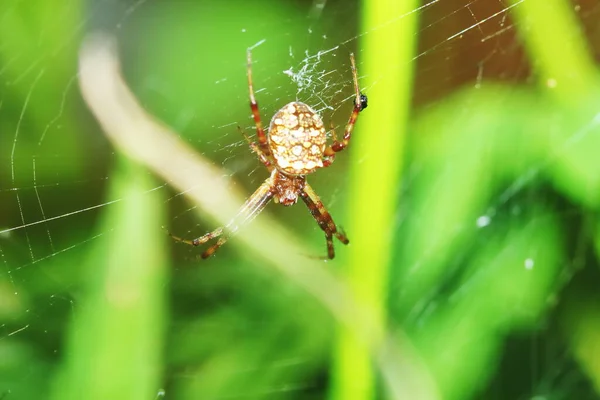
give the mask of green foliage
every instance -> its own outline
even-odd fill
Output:
[[[113,208],[103,214],[104,229],[112,232],[96,241],[83,268],[86,270],[85,293],[73,314],[73,320],[67,331],[65,349],[65,364],[56,379],[51,398],[58,399],[147,399],[155,396],[160,385],[160,375],[162,371],[163,328],[165,324],[166,291],[164,287],[167,275],[166,247],[163,240],[162,224],[164,211],[160,197],[147,191],[152,188],[152,180],[143,169],[128,160],[122,160],[111,176],[114,180],[110,192],[111,198],[121,199]]]

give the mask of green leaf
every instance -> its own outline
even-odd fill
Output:
[[[155,398],[161,387],[163,336],[165,320],[165,282],[168,264],[166,260],[165,242],[167,237],[161,229],[164,216],[164,206],[158,193],[152,190],[154,181],[145,170],[122,157],[112,179],[111,198],[121,199],[104,214],[100,232],[105,232],[90,253],[85,268],[89,269],[86,287],[80,301],[76,302],[75,313],[70,327],[64,355],[64,366],[54,385],[53,399],[76,399],[104,400],[109,399],[145,400]]]

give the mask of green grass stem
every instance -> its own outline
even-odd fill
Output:
[[[155,192],[148,192],[154,185],[146,170],[123,158],[111,180],[112,184],[110,199],[117,198],[122,200],[108,208],[100,228],[101,235],[91,252],[87,264],[89,280],[80,300],[70,328],[64,355],[65,364],[55,383],[52,398],[62,400],[77,399],[100,400],[151,400],[156,398],[162,384],[161,373],[163,343],[162,339],[165,322],[165,298],[166,258],[164,234],[160,229],[164,218],[164,204]]]
[[[379,0],[362,2],[362,18],[360,31],[369,33],[361,37],[360,47],[364,50],[357,53],[358,72],[369,99],[369,108],[360,114],[352,144],[351,187],[349,193],[349,229],[352,233],[347,277],[358,302],[366,307],[373,319],[369,328],[378,343],[386,324],[386,306],[388,270],[392,251],[392,223],[397,207],[404,147],[411,97],[417,17],[418,1]],[[375,378],[367,345],[348,329],[341,327],[334,352],[333,383],[331,394],[332,399],[375,399]]]
[[[586,40],[576,18],[571,2],[560,0],[512,0],[512,15],[517,22],[517,29],[524,41],[530,60],[534,60],[533,67],[538,76],[539,82],[545,87],[551,90],[555,97],[564,104],[572,104],[589,93],[590,82],[596,82],[596,70],[588,49],[586,45]]]

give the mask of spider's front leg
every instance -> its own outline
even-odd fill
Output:
[[[335,254],[332,237],[335,236],[344,244],[348,244],[349,240],[344,233],[338,231],[335,223],[327,210],[316,193],[308,183],[306,183],[303,190],[300,194],[301,197],[307,206],[320,227],[325,233],[327,246],[328,256],[329,259],[334,259]]]
[[[249,91],[250,103],[251,109],[256,127],[258,143],[258,147],[264,155],[268,157],[271,153],[268,144],[267,138],[263,128],[258,106],[255,96],[253,84],[252,73],[252,66],[251,51],[249,48],[247,51],[247,75]]]
[[[367,108],[368,102],[367,96],[361,93],[358,83],[357,71],[353,53],[350,56],[355,92],[354,107],[345,129],[344,134],[341,141],[337,139],[334,129],[332,133],[334,140],[333,144],[327,147],[324,152],[324,156],[327,157],[324,161],[324,166],[328,166],[332,163],[336,153],[345,149],[348,145],[359,113],[366,108]]]
[[[256,154],[261,162],[270,172],[272,171],[274,162],[271,157],[264,154],[256,143],[251,140],[246,134],[240,126],[238,126],[238,129],[243,136],[247,142],[252,151]]]

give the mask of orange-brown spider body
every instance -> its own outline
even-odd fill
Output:
[[[268,136],[264,131],[253,87],[250,50],[247,52],[247,74],[251,109],[256,128],[257,143],[253,141],[242,132],[252,150],[271,174],[251,196],[245,203],[238,214],[226,225],[193,240],[183,239],[173,236],[177,240],[195,247],[217,237],[217,242],[201,254],[203,259],[209,257],[233,235],[237,232],[241,225],[249,221],[264,209],[271,199],[285,206],[294,205],[300,197],[304,201],[313,217],[325,234],[327,249],[327,257],[331,259],[335,256],[333,241],[334,236],[344,244],[348,244],[349,240],[344,233],[339,231],[331,216],[315,192],[306,181],[306,176],[320,168],[331,166],[336,154],[346,148],[350,141],[353,129],[359,113],[367,107],[367,97],[360,93],[354,56],[350,55],[355,95],[353,109],[345,129],[342,140],[337,140],[334,129],[331,130],[334,141],[329,147],[326,142],[326,130],[320,116],[309,106],[300,102],[289,103],[276,112],[271,121]]]

